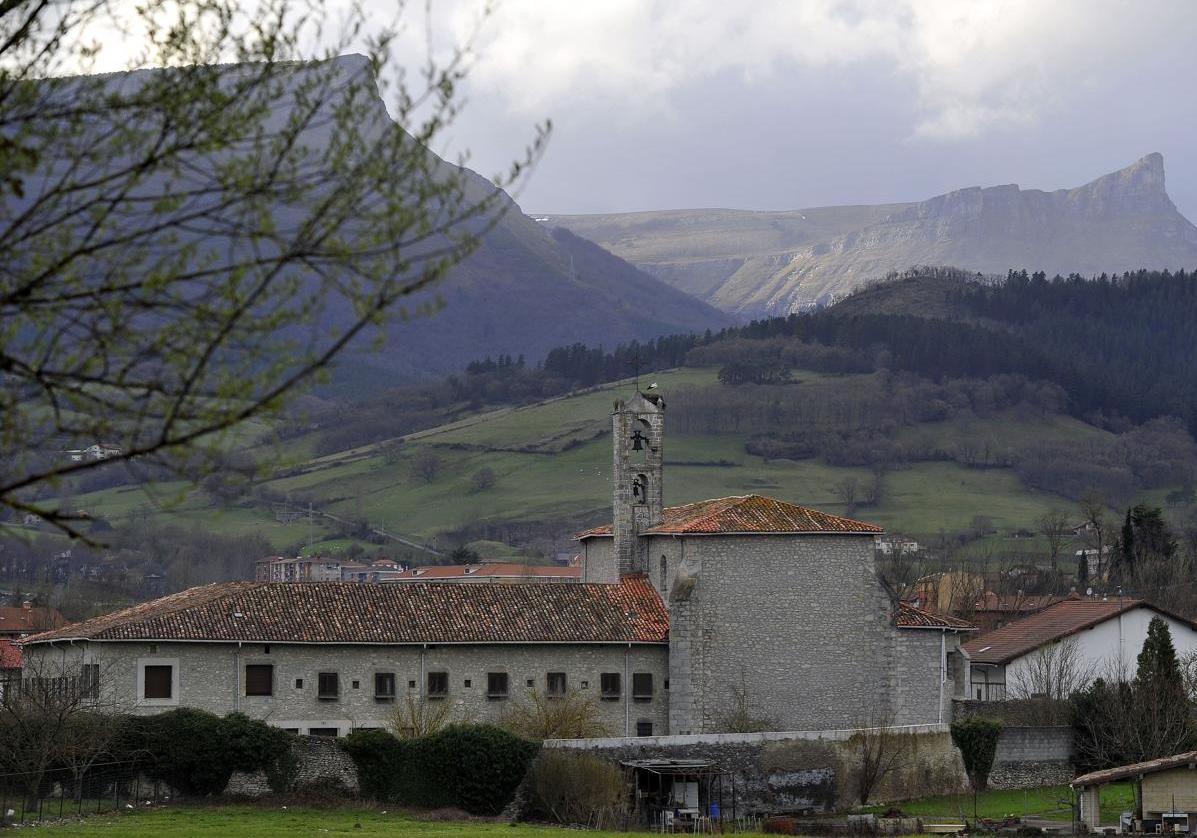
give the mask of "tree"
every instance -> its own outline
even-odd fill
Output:
[[[416,455],[412,462],[412,469],[414,474],[426,482],[430,483],[436,480],[440,473],[442,465],[440,457],[434,452],[430,450],[425,450]]]
[[[379,26],[357,3],[336,20],[324,17],[323,6],[275,0],[254,8],[232,0],[157,0],[131,5],[15,0],[0,15],[0,355],[0,508],[34,513],[70,536],[85,538],[78,519],[39,494],[58,482],[126,462],[154,463],[192,478],[211,471],[232,434],[249,420],[279,416],[292,394],[316,380],[347,347],[375,338],[396,303],[430,287],[470,253],[511,204],[500,188],[519,179],[546,139],[542,128],[525,155],[491,185],[427,152],[456,114],[467,43],[440,63],[430,55],[419,72],[406,73],[390,59],[397,29]],[[128,30],[142,50],[133,63],[150,69],[112,76],[80,75],[98,68],[105,37]],[[117,446],[107,459],[51,457],[63,438],[84,446],[99,443]],[[431,310],[417,299],[411,314]],[[336,59],[350,49],[365,55]]]
[[[1038,702],[1034,718],[1037,724],[1051,725],[1065,723],[1062,718],[1068,715],[1066,702],[1076,692],[1089,684],[1096,673],[1095,667],[1084,659],[1080,646],[1075,638],[1070,637],[1055,643],[1042,646],[1028,657],[1023,665],[1012,674],[1007,689],[1007,698]]]
[[[1100,583],[1106,581],[1106,551],[1108,535],[1108,529],[1105,515],[1107,506],[1103,497],[1095,489],[1088,489],[1079,501],[1079,505],[1083,521],[1088,527],[1092,534],[1092,542],[1096,550],[1096,577],[1095,582]]]
[[[1067,516],[1062,510],[1052,509],[1039,516],[1037,523],[1039,532],[1044,538],[1047,543],[1050,561],[1053,574],[1058,573],[1058,559],[1065,541],[1070,531],[1068,524],[1069,520]]]
[[[860,805],[866,805],[874,791],[888,777],[907,763],[910,757],[911,741],[909,734],[904,734],[894,731],[891,714],[874,712],[870,714],[865,724],[855,731],[849,741],[858,776],[857,792]]]
[[[483,467],[475,472],[471,477],[471,491],[477,493],[485,491],[494,487],[497,477],[493,469],[489,467]]]
[[[606,726],[601,720],[598,706],[594,699],[583,695],[577,691],[570,690],[561,695],[549,695],[537,689],[528,689],[523,700],[515,700],[507,709],[501,725],[517,736],[537,742],[547,739],[567,739],[600,737],[608,734]]]
[[[1157,616],[1151,619],[1144,644],[1137,658],[1137,668],[1135,682],[1136,688],[1165,694],[1171,698],[1184,694],[1184,682],[1168,624]]]
[[[987,787],[988,778],[996,755],[996,748],[1003,726],[1001,720],[978,717],[972,717],[953,722],[950,728],[950,733],[953,743],[959,750],[971,785],[974,791],[984,791]]]
[[[853,477],[846,477],[834,485],[833,490],[840,503],[844,505],[848,513],[851,514],[855,511],[857,501],[858,489],[858,485],[857,480]]]

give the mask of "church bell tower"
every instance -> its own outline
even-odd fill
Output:
[[[613,529],[615,557],[620,575],[648,571],[646,550],[640,543],[639,534],[661,522],[663,507],[663,447],[664,401],[658,394],[638,392],[630,400],[616,400],[612,414],[614,495],[613,502]]]

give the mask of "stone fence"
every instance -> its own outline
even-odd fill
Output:
[[[297,736],[292,743],[291,766],[287,779],[288,791],[317,790],[324,793],[355,795],[360,791],[356,767],[351,757],[340,746],[336,739],[327,737]],[[223,793],[227,796],[261,798],[273,792],[266,771],[259,770],[252,772],[234,772]]]
[[[547,740],[544,747],[593,751],[613,761],[655,758],[706,759],[730,774],[735,790],[737,811],[744,813],[823,812],[845,809],[860,802],[863,755],[866,750],[896,753],[895,768],[881,777],[869,794],[870,802],[889,802],[966,789],[967,780],[959,754],[952,744],[948,725],[918,725],[876,729],[692,735],[593,739]]]
[[[1075,775],[1072,763],[1073,751],[1073,733],[1070,727],[1053,726],[1049,727],[1004,727],[997,746],[994,765],[989,782],[991,787],[999,789],[1015,789],[1068,783]]]

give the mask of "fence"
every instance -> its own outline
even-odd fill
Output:
[[[87,813],[97,813],[157,803],[170,798],[174,792],[166,785],[146,777],[136,763],[128,762],[96,763],[82,768],[57,768],[38,773],[18,773],[0,774],[0,825],[18,824]]]

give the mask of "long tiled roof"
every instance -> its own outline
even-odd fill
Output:
[[[894,616],[895,624],[901,628],[923,628],[956,631],[975,631],[976,627],[964,620],[948,615],[934,614],[920,609],[909,603],[900,601]]]
[[[1004,664],[1044,645],[1067,637],[1135,608],[1146,607],[1190,625],[1193,622],[1139,599],[1111,599],[1107,600],[1068,598],[1027,617],[1013,621],[993,631],[974,637],[962,646],[974,663]]]
[[[67,622],[58,610],[39,606],[29,608],[0,606],[0,634],[24,634],[62,626]]]
[[[281,583],[227,582],[198,587],[26,639],[25,644],[73,638],[106,641],[237,641],[335,643],[599,643],[604,642],[663,643],[667,641],[668,617],[666,606],[644,576],[628,576],[618,584],[560,584],[457,585],[433,583]]]
[[[0,670],[9,669],[17,669],[21,668],[22,662],[22,655],[20,647],[10,640],[2,638],[0,638]]]
[[[641,533],[645,535],[720,534],[877,534],[885,531],[879,526],[833,515],[759,495],[746,495],[708,500],[664,509],[662,522]],[[579,539],[612,535],[611,524],[577,534]]]
[[[451,565],[414,567],[394,575],[389,581],[437,581],[487,578],[498,580],[514,580],[540,578],[578,579],[581,575],[581,568],[574,566],[540,566],[517,563],[497,562],[488,562],[463,565]]]

